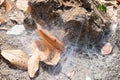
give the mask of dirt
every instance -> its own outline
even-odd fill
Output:
[[[51,0],[47,2],[41,2],[33,3],[32,0],[30,4],[32,7],[32,11],[30,15],[23,12],[14,7],[10,13],[9,11],[9,17],[6,13],[5,17],[5,19],[7,15],[7,22],[3,24],[0,25],[0,27],[10,28],[17,24],[24,24],[26,29],[22,34],[17,36],[13,35],[10,35],[6,34],[6,30],[0,30],[0,48],[1,50],[8,49],[20,49],[24,50],[27,54],[29,57],[31,54],[30,48],[31,46],[31,42],[36,39],[42,39],[36,34],[35,30],[36,28],[35,22],[38,22],[43,28],[47,30],[53,35],[63,42],[64,42],[65,46],[65,50],[61,56],[61,59],[57,65],[53,66],[47,65],[44,63],[40,62],[40,68],[36,74],[34,78],[30,78],[27,72],[27,71],[19,69],[12,65],[0,55],[0,80],[120,80],[120,64],[119,66],[120,60],[120,28],[118,24],[118,26],[115,34],[111,36],[112,30],[111,32],[110,26],[111,22],[109,22],[109,20],[105,23],[102,21],[101,17],[97,15],[89,2],[82,0],[81,1],[77,0],[63,0],[57,1]],[[112,44],[113,48],[111,54],[107,55],[102,55],[100,51],[101,47],[107,42],[109,42]],[[106,13],[102,13],[105,19],[110,19],[109,18]],[[28,27],[34,25],[35,27]],[[13,1],[12,3],[15,5]],[[2,11],[1,14],[3,13]]]

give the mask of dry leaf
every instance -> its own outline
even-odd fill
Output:
[[[41,60],[42,61],[49,65],[56,65],[60,59],[60,54],[63,50],[64,48],[64,44],[56,38],[48,33],[48,32],[40,28],[38,24],[38,30],[36,31],[39,36],[43,38],[43,40],[37,40],[33,41],[32,46],[32,53],[37,54],[38,52]]]
[[[38,29],[40,30],[37,30],[37,34],[43,38],[48,44],[58,50],[63,51],[64,47],[64,44],[56,38],[48,33],[48,32],[42,29]]]
[[[49,45],[47,45],[45,41],[41,40],[35,40],[34,42],[33,40],[32,47],[32,53],[37,54],[39,55],[40,61],[42,61],[49,65],[56,65],[60,59],[60,51],[59,51],[54,48],[53,50]]]
[[[112,46],[110,43],[107,43],[102,47],[101,52],[103,55],[110,54],[112,50],[113,47]]]
[[[40,60],[43,61],[47,59],[49,55],[50,52],[47,45],[46,45],[44,41],[40,40],[34,40],[32,43],[32,48],[31,52],[34,54],[36,54],[40,55]]]
[[[116,0],[116,1],[120,3],[120,0]]]
[[[2,56],[6,59],[12,64],[17,67],[23,69],[27,69],[28,60],[28,56],[21,50],[2,50],[1,53]]]
[[[31,6],[28,6],[26,11],[24,12],[29,13],[31,12]]]
[[[56,50],[54,53],[54,55],[51,60],[47,60],[49,61],[46,60],[43,62],[49,65],[55,65],[59,62],[60,58],[60,52]],[[50,57],[50,56],[49,55],[49,57]]]
[[[12,6],[8,0],[5,0],[2,5],[3,5],[3,6],[5,9],[6,13],[10,11],[12,8]]]
[[[35,74],[39,68],[39,55],[35,54],[33,54],[28,61],[28,72],[30,77],[34,77],[35,75]]]
[[[16,3],[17,8],[24,11],[27,11],[28,7],[29,8],[28,4],[28,0],[17,0]]]
[[[0,17],[0,24],[1,24],[5,22],[5,18]]]

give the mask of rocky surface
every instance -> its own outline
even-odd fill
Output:
[[[1,29],[0,32],[0,46],[1,50],[6,49],[21,49],[25,51],[29,56],[31,55],[30,51],[31,43],[34,39],[40,39],[36,34],[34,30],[36,29],[36,25],[35,22],[39,23],[44,29],[48,30],[51,34],[55,36],[60,40],[64,42],[65,46],[66,47],[64,52],[59,63],[55,66],[50,66],[40,62],[40,68],[35,77],[34,80],[119,80],[120,78],[120,72],[119,68],[120,68],[119,62],[120,62],[119,56],[120,48],[120,29],[119,24],[114,34],[110,26],[112,25],[111,19],[109,13],[100,12],[99,15],[94,7],[97,7],[97,3],[92,0],[80,0],[82,1],[76,0],[50,0],[46,1],[42,0],[37,0],[37,2],[33,2],[35,1],[33,0],[28,4],[31,6],[31,10],[32,10],[30,14],[26,13],[25,13],[14,6],[11,11],[7,14],[2,14],[4,13],[4,9],[2,6],[0,10],[0,15],[2,15],[2,17],[6,18],[6,23],[0,25],[0,28],[5,28],[9,29],[16,25],[24,25],[26,30],[22,34],[17,36],[13,35],[10,35],[6,34],[6,29]],[[28,75],[27,71],[20,70],[9,63],[0,55],[0,79],[3,80],[32,80]],[[102,55],[100,51],[102,47],[106,42],[110,42],[113,47],[111,54],[107,55]],[[12,4],[15,5],[15,1],[11,1]],[[119,5],[117,5],[118,9],[118,13],[119,13]],[[119,21],[119,16],[118,14],[118,19],[117,21]],[[105,19],[105,23],[103,19],[103,17]],[[100,15],[101,13],[102,17]]]

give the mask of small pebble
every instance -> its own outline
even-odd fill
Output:
[[[101,52],[104,56],[105,55],[110,54],[113,48],[111,44],[109,43],[107,43],[102,47]]]

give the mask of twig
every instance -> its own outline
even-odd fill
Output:
[[[92,3],[94,11],[96,12],[98,16],[102,19],[103,23],[106,23],[107,21],[98,10],[95,5],[94,2],[94,0],[92,0]]]
[[[6,31],[10,29],[8,28],[0,27],[0,30],[6,30]]]
[[[61,72],[68,80],[72,80],[69,76],[68,77],[65,73]]]

